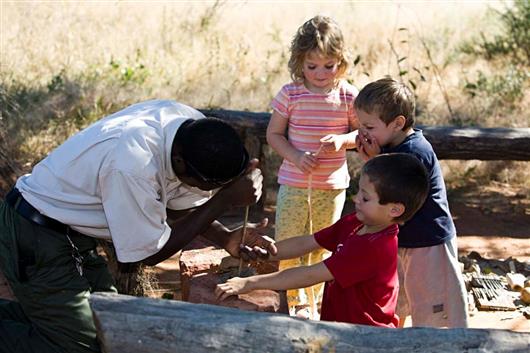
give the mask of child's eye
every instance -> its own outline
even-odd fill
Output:
[[[329,70],[333,69],[335,66],[336,65],[326,65],[325,68]]]
[[[369,200],[365,197],[361,198],[363,199],[363,202],[368,202]]]
[[[313,70],[317,67],[313,65],[309,65],[306,67],[310,70]]]

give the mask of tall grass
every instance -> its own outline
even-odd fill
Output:
[[[421,124],[469,124],[485,126],[530,126],[528,83],[526,79],[515,104],[504,104],[503,99],[493,102],[491,95],[478,95],[471,100],[464,87],[471,82],[475,82],[480,74],[495,75],[499,68],[479,56],[471,56],[462,49],[462,44],[480,35],[498,31],[499,23],[490,8],[501,10],[509,4],[498,2],[401,3],[397,2],[281,2],[265,1],[138,2],[132,1],[106,2],[84,1],[38,2],[1,2],[1,29],[0,102],[2,106],[0,145],[24,171],[71,134],[96,119],[136,101],[154,98],[171,98],[199,108],[215,107],[267,112],[271,97],[290,78],[286,66],[290,41],[299,24],[318,13],[332,16],[339,22],[356,65],[349,73],[349,79],[360,88],[368,82],[386,75],[399,77],[414,87],[419,107]]]

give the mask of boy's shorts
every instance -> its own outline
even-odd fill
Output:
[[[400,286],[396,314],[402,319],[411,314],[413,326],[446,327],[452,328],[457,327],[468,327],[468,315],[467,294],[458,262],[457,253],[456,236],[445,243],[431,247],[413,248],[399,248],[398,270]]]

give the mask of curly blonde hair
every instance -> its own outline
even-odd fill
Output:
[[[298,30],[291,43],[291,55],[288,63],[288,67],[293,81],[303,80],[304,76],[302,71],[305,58],[309,52],[316,50],[325,56],[337,59],[339,63],[338,68],[337,78],[344,77],[349,66],[349,62],[347,52],[344,46],[344,41],[342,33],[338,25],[332,18],[324,16],[317,15],[303,24]]]

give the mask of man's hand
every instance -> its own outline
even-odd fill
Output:
[[[268,223],[268,218],[263,218],[260,223],[248,223],[247,226],[244,245],[242,244],[243,228],[242,226],[230,232],[228,241],[225,246],[225,248],[230,254],[230,255],[238,258],[240,257],[246,261],[252,261],[260,259],[265,260],[271,255],[277,255],[277,249],[274,240],[267,236],[262,236],[259,232],[263,232]]]
[[[366,161],[377,155],[381,152],[381,148],[376,140],[369,135],[365,130],[360,130],[356,138],[356,144],[358,152],[361,158]]]
[[[235,295],[247,293],[253,290],[250,287],[248,278],[235,277],[230,279],[225,283],[220,284],[216,285],[215,294],[218,301],[222,301],[230,296]]]
[[[263,177],[260,169],[256,168],[259,162],[257,159],[252,159],[249,164],[246,174],[221,189],[218,193],[230,206],[235,207],[245,206],[255,204],[260,198],[262,194],[262,189]]]

